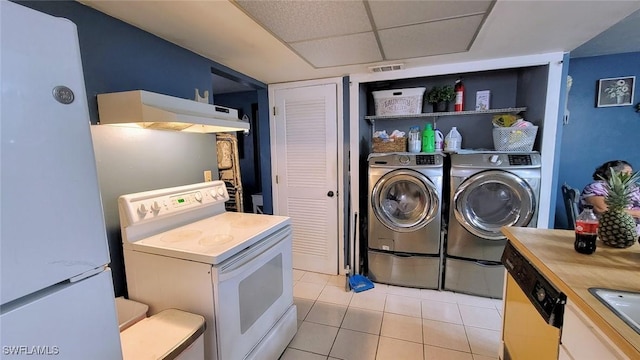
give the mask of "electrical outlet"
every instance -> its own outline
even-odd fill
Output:
[[[212,174],[211,170],[205,170],[204,173],[204,181],[207,182],[212,181]]]

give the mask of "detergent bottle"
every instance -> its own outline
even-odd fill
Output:
[[[442,132],[440,130],[436,129],[435,130],[435,135],[434,133],[435,141],[435,151],[443,151],[444,149],[444,136]]]
[[[432,127],[431,123],[427,123],[422,133],[422,152],[429,153],[431,153],[435,151],[435,133]]]
[[[454,125],[450,131],[445,138],[445,151],[457,151],[461,149],[462,139],[462,135],[458,132],[456,127]]]

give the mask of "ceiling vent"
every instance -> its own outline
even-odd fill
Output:
[[[391,71],[400,70],[404,68],[404,64],[387,64],[389,65],[384,65],[369,67],[370,71],[375,73],[380,72],[384,72]]]

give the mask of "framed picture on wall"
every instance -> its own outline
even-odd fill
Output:
[[[598,88],[597,107],[625,106],[632,105],[634,96],[635,76],[627,76],[623,77],[609,78],[600,79],[598,82]]]

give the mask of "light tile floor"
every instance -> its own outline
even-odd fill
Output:
[[[502,301],[446,291],[408,288],[376,283],[373,289],[358,293],[345,291],[345,277],[294,270],[294,299],[298,313],[298,332],[280,359],[285,360],[375,360],[497,360],[502,322]]]

